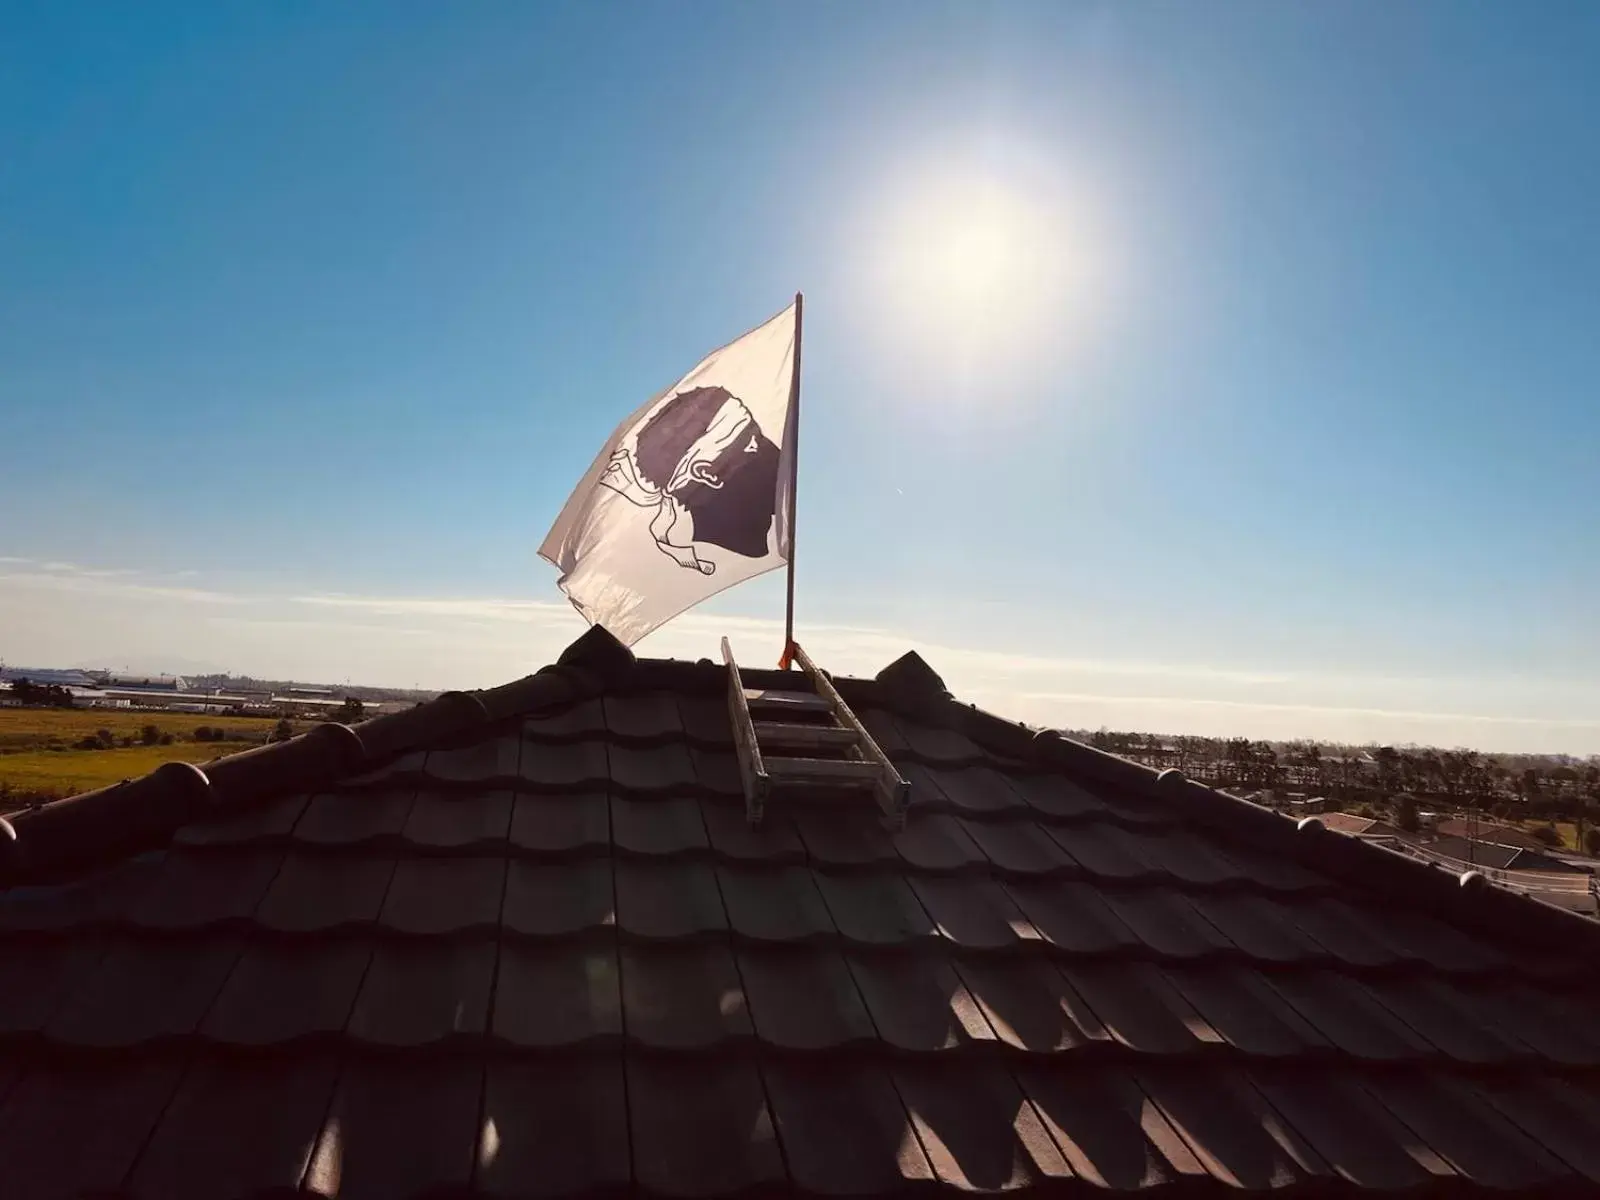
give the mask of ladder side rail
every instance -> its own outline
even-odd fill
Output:
[[[725,636],[721,641],[722,656],[728,671],[728,707],[746,800],[746,816],[749,824],[758,825],[762,821],[770,782],[757,740],[740,673],[728,640]]]
[[[896,828],[902,828],[910,798],[910,786],[836,690],[834,686],[799,645],[794,644],[795,657],[819,694],[828,700],[838,721],[859,735],[858,747],[866,759],[877,764],[880,770],[878,783],[874,790],[885,815]]]

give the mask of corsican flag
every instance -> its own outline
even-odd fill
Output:
[[[538,552],[562,572],[558,584],[581,614],[629,645],[712,594],[785,564],[791,553],[793,519],[792,452],[795,447],[797,303],[737,340],[710,354],[682,379],[637,410],[615,430],[562,509]]]

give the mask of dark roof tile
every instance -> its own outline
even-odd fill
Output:
[[[376,921],[396,865],[392,855],[350,857],[321,854],[289,854],[256,911],[256,920],[266,927],[285,932],[305,932],[368,924]]]
[[[945,1051],[976,1042],[992,1042],[996,1035],[984,1017],[980,1006],[948,962],[931,953],[881,952],[859,952],[848,955],[849,966],[882,1039],[898,1049],[918,1052]]]
[[[1146,852],[1147,844],[1152,840],[1148,834],[1134,834],[1112,823],[1102,821],[1052,828],[1051,834],[1087,872],[1104,879],[1125,880],[1152,878],[1161,874],[1161,870]]]
[[[762,941],[794,941],[827,937],[837,934],[836,926],[811,871],[805,867],[763,868],[719,866],[716,873],[733,930],[741,936]]]
[[[960,768],[929,769],[913,762],[901,767],[902,776],[911,783],[917,806],[944,805],[957,812],[973,814],[986,814],[1025,809],[1025,803],[1010,787],[1005,776],[986,766],[975,766]]]
[[[695,777],[700,788],[724,798],[743,801],[743,784],[737,757],[734,753],[712,751],[695,746],[690,748],[690,756],[695,768]]]
[[[446,784],[466,784],[514,786],[518,780],[523,741],[514,732],[493,737],[479,737],[465,745],[454,748],[430,751],[425,762],[424,773],[432,780]]]
[[[904,879],[896,875],[856,872],[836,874],[819,870],[815,875],[817,884],[840,933],[849,940],[862,943],[888,945],[937,937],[938,933],[930,917]]]
[[[1294,923],[1339,960],[1348,966],[1365,967],[1387,966],[1401,961],[1401,956],[1382,936],[1378,919],[1364,910],[1331,898],[1297,902],[1288,912]]]
[[[761,1081],[751,1063],[737,1059],[654,1059],[633,1055],[626,1064],[635,1179],[649,1192],[669,1196],[726,1195],[780,1182],[784,1177],[783,1162]]]
[[[978,864],[987,865],[988,860],[955,818],[947,814],[925,811],[914,806],[908,814],[905,827],[892,835],[892,843],[902,859],[910,866],[926,871],[947,871],[958,870]]]
[[[1183,1137],[1202,1165],[1215,1177],[1231,1187],[1261,1192],[1332,1175],[1332,1171],[1306,1140],[1285,1124],[1249,1080],[1234,1071],[1157,1066],[1137,1070],[1138,1083],[1159,1108],[1167,1124]]]
[[[932,1182],[933,1170],[912,1128],[897,1090],[883,1069],[867,1062],[844,1065],[785,1061],[768,1064],[763,1072],[790,1173],[799,1188],[817,1195],[876,1195],[896,1192],[908,1185]]]
[[[696,766],[687,746],[679,741],[655,746],[630,746],[614,743],[609,746],[610,777],[618,788],[632,792],[657,793],[664,791],[693,793],[697,784]]]
[[[928,876],[911,878],[907,881],[931,919],[933,932],[962,947],[978,949],[996,949],[1014,946],[1020,941],[1037,941],[1040,936],[1019,910],[1009,894],[996,882],[987,878],[968,876]]]
[[[1173,987],[1225,1041],[1245,1054],[1268,1057],[1291,1056],[1329,1048],[1331,1043],[1257,972],[1249,968],[1225,966],[1173,966],[1161,972]]]
[[[47,1037],[59,1043],[101,1047],[128,1046],[192,1033],[216,997],[238,957],[241,945],[231,937],[209,936],[195,941],[120,940],[91,972],[64,998],[59,1011],[46,1027]]]
[[[431,849],[451,850],[469,847],[502,849],[509,833],[512,805],[512,792],[494,791],[468,794],[425,791],[418,793],[401,835],[410,844]]]
[[[1187,884],[1205,886],[1246,882],[1248,877],[1211,840],[1175,826],[1159,832],[1152,831],[1140,834],[1140,853],[1169,875]]]
[[[1394,1073],[1372,1077],[1363,1085],[1465,1177],[1495,1189],[1525,1189],[1570,1178],[1570,1169],[1499,1114],[1495,1108],[1470,1088],[1439,1074]]]
[[[1600,1104],[1594,1085],[1560,1080],[1517,1077],[1513,1079],[1486,1079],[1475,1083],[1479,1095],[1491,1103],[1496,1110],[1573,1169],[1595,1182],[1600,1181]]]
[[[652,861],[617,859],[615,865],[617,917],[623,931],[645,938],[672,939],[727,930],[727,918],[714,870],[707,864],[694,862]]]
[[[219,1042],[253,1046],[275,1045],[306,1037],[338,1035],[348,1023],[352,1006],[371,957],[371,947],[364,942],[348,940],[290,941],[263,941],[252,945],[237,962],[199,1030],[205,1037]]]
[[[1327,890],[1332,886],[1327,878],[1302,866],[1286,856],[1260,853],[1247,846],[1234,844],[1227,847],[1226,856],[1234,865],[1240,878],[1252,881],[1257,885],[1274,891],[1295,892]]]
[[[681,724],[685,734],[690,741],[713,748],[726,749],[733,744],[733,734],[726,696],[709,696],[678,694],[677,700]]]
[[[388,838],[397,838],[404,828],[412,807],[415,792],[408,789],[365,792],[326,793],[313,796],[295,827],[294,835],[297,840],[313,844],[341,845]]]
[[[127,915],[135,923],[163,929],[197,928],[247,919],[253,914],[278,871],[283,859],[282,850],[231,852],[182,850],[170,852],[160,877]]]
[[[1339,1049],[1363,1059],[1388,1060],[1411,1058],[1437,1053],[1433,1045],[1380,1004],[1358,981],[1329,971],[1285,972],[1272,977],[1271,984],[1315,1027]]]
[[[512,859],[507,865],[502,922],[506,930],[531,936],[549,937],[615,925],[615,893],[612,862],[608,859],[598,858],[556,863],[533,863]]]
[[[501,947],[492,1021],[493,1036],[519,1046],[560,1047],[622,1035],[621,999],[616,948],[610,941],[567,941],[532,944],[507,940]]]
[[[625,1027],[629,1038],[652,1047],[678,1049],[706,1047],[732,1039],[747,1039],[752,1033],[747,1003],[735,963],[725,944],[678,944],[664,947],[623,946],[621,950],[621,977]]]
[[[174,1063],[136,1060],[35,1066],[12,1090],[0,1110],[0,1162],[4,1162],[4,1192],[9,1200],[45,1200],[117,1192],[178,1085],[182,1070]]]
[[[1060,965],[1067,980],[1117,1040],[1136,1052],[1159,1055],[1185,1055],[1224,1040],[1158,970],[1146,963],[1073,962]]]
[[[418,782],[422,779],[428,751],[416,750],[397,755],[393,760],[378,767],[343,780],[340,786],[353,789],[377,786],[384,786],[396,791],[408,783]]]
[[[494,942],[420,939],[382,942],[376,948],[351,1015],[348,1032],[357,1041],[386,1046],[420,1046],[483,1033],[496,954]]]
[[[1055,967],[1037,956],[974,956],[957,960],[956,969],[999,1038],[1013,1047],[1037,1054],[1051,1054],[1111,1040],[1103,1024]]]
[[[1251,1069],[1250,1077],[1273,1106],[1341,1178],[1359,1188],[1400,1191],[1455,1174],[1443,1159],[1396,1119],[1390,1111],[1350,1077],[1335,1071],[1312,1073],[1282,1069]]]
[[[859,720],[883,752],[900,765],[909,752],[909,746],[894,717],[885,710],[873,708],[855,709]]]
[[[1101,894],[1088,885],[1069,881],[1008,881],[1003,887],[1040,935],[1058,949],[1070,953],[1103,953],[1139,945],[1139,939],[1107,905]]]
[[[601,700],[596,697],[555,709],[533,714],[525,718],[522,724],[523,739],[536,742],[565,741],[594,737],[606,731],[605,717]]]
[[[1028,875],[1077,869],[1077,863],[1041,827],[1030,820],[1011,820],[990,821],[962,820],[963,828],[997,868],[1006,873]]]
[[[1532,989],[1497,981],[1479,986],[1467,986],[1453,989],[1454,999],[1497,1035],[1530,1048],[1539,1055],[1567,1065],[1590,1066],[1600,1064],[1600,1053],[1593,1038],[1587,1035],[1588,1018],[1574,1016],[1572,1007],[1558,1004]]]
[[[607,743],[599,740],[586,740],[572,743],[527,744],[519,762],[520,784],[517,791],[564,791],[582,787],[603,789],[610,777]]]
[[[608,798],[602,791],[572,794],[550,795],[518,794],[514,798],[509,836],[511,844],[520,849],[542,853],[562,853],[608,845],[610,838],[610,811]]]
[[[1118,1191],[1138,1191],[1206,1176],[1205,1168],[1163,1114],[1124,1072],[1072,1064],[1029,1062],[1019,1068],[1016,1078],[1075,1174],[1091,1184]]]
[[[485,1194],[498,1197],[552,1197],[624,1189],[630,1180],[631,1168],[622,1060],[613,1055],[568,1061],[553,1059],[525,1063],[508,1061],[489,1066],[484,1096],[483,1125],[479,1140],[476,1183]]]
[[[1477,972],[1507,967],[1508,963],[1504,956],[1482,941],[1420,911],[1398,906],[1385,910],[1380,919],[1383,936],[1406,957],[1421,960],[1444,971]]]
[[[684,726],[675,692],[657,690],[623,695],[608,695],[601,699],[607,727],[613,736],[624,740],[653,741],[684,737]]]
[[[295,794],[258,805],[247,805],[225,813],[216,819],[186,824],[175,832],[173,840],[176,845],[226,845],[287,840],[311,798],[305,794]]]
[[[1233,943],[1203,916],[1202,912],[1179,892],[1165,888],[1136,888],[1127,890],[1108,890],[1102,893],[1105,902],[1145,945],[1159,955],[1180,958],[1191,958],[1228,952],[1234,949]]]
[[[393,931],[410,934],[437,934],[491,928],[499,923],[507,868],[503,858],[466,857],[402,858],[397,865],[379,916],[380,924]]]
[[[334,1084],[335,1070],[330,1060],[253,1059],[203,1061],[191,1069],[163,1117],[131,1177],[130,1192],[154,1200],[212,1200],[224,1196],[254,1196],[271,1191],[295,1193],[310,1162]]]
[[[951,1187],[975,1191],[1010,1191],[1073,1174],[1054,1139],[1011,1075],[993,1064],[972,1062],[957,1070],[945,1064],[905,1062],[893,1067],[894,1082],[939,1179]]]
[[[125,921],[127,914],[159,880],[166,856],[157,851],[68,883],[11,887],[0,891],[0,931],[31,932],[72,929],[79,930]]]
[[[36,1033],[51,1019],[65,999],[74,993],[97,968],[106,949],[106,940],[95,936],[68,940],[0,940],[0,1034]]]
[[[834,866],[849,866],[894,861],[897,855],[870,795],[862,793],[855,808],[826,808],[818,806],[797,806],[793,812],[794,821],[808,854],[819,863]]]
[[[1192,904],[1205,918],[1248,955],[1257,959],[1285,963],[1307,962],[1331,957],[1323,947],[1303,931],[1295,919],[1293,910],[1262,896],[1246,894],[1209,894],[1191,896]]]
[[[618,849],[643,855],[664,856],[709,850],[709,842],[699,802],[691,798],[644,798],[612,797],[611,804],[613,838]]]
[[[737,955],[739,974],[746,990],[755,1033],[765,1042],[789,1050],[824,1050],[852,1043],[866,1043],[876,1040],[876,1031],[844,960],[834,951],[805,947],[742,948]]]
[[[1104,801],[1078,785],[1056,775],[1021,773],[1009,777],[1011,788],[1026,803],[1042,814],[1067,820],[1110,815],[1110,811]]]
[[[446,1059],[391,1061],[352,1061],[343,1070],[304,1182],[308,1191],[347,1200],[387,1200],[394,1197],[440,1194],[465,1190],[478,1152],[480,1099],[483,1088],[483,1069],[478,1065]]]
[[[712,849],[717,856],[728,859],[750,861],[803,861],[806,855],[805,848],[792,821],[784,812],[768,809],[759,828],[751,828],[746,818],[743,805],[707,800],[701,803],[702,815]]]
[[[910,756],[935,764],[960,764],[982,762],[986,757],[985,753],[965,734],[957,730],[926,725],[894,715],[891,720],[896,724]]]
[[[1384,1007],[1451,1057],[1465,1062],[1496,1063],[1526,1056],[1528,1051],[1513,1038],[1499,1033],[1456,1000],[1453,990],[1430,978],[1406,976],[1365,981],[1364,986]]]

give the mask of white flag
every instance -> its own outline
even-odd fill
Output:
[[[792,525],[791,452],[794,443],[790,402],[794,373],[796,309],[793,304],[765,324],[709,355],[681,380],[637,410],[615,430],[559,514],[538,553],[562,571],[558,584],[584,616],[630,645],[685,610],[728,587],[783,565],[788,560]]]

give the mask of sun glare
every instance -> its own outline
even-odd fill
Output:
[[[1081,338],[1094,308],[1100,249],[1085,230],[1083,218],[1058,182],[1041,171],[1006,171],[945,160],[932,167],[902,169],[885,179],[864,233],[869,308],[896,350],[929,370],[992,377],[1011,374]]]

